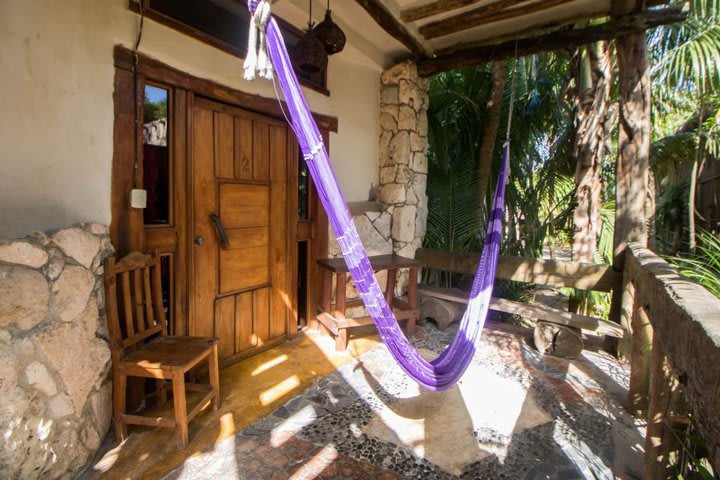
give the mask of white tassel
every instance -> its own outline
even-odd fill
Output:
[[[247,80],[253,80],[258,73],[262,78],[272,79],[273,75],[273,70],[271,62],[267,54],[265,29],[271,13],[270,4],[269,0],[261,0],[258,4],[250,22],[249,28],[248,51],[244,66],[244,78]]]

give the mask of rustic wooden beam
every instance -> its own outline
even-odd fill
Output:
[[[542,0],[532,3],[527,0],[514,1],[506,0],[499,1],[444,19],[428,23],[419,28],[419,32],[425,39],[432,39],[487,24],[499,21],[539,12],[551,8],[568,3],[572,0]],[[518,5],[514,8],[506,8],[514,5]]]
[[[426,4],[401,10],[401,19],[406,22],[416,21],[436,15],[444,13],[471,5],[476,3],[481,0],[438,0]],[[503,3],[511,6],[519,2],[517,0],[500,0],[491,5]]]
[[[569,287],[583,290],[610,291],[618,282],[619,275],[608,265],[600,265],[578,262],[549,260],[507,256],[499,256],[496,276],[501,279],[559,287]],[[416,259],[422,262],[428,268],[473,275],[476,271],[480,254],[474,253],[446,252],[432,249],[422,248],[416,251]]]
[[[603,40],[610,40],[618,36],[646,30],[657,26],[684,21],[688,14],[683,8],[667,8],[659,10],[647,11],[623,17],[600,24],[579,29],[571,30],[565,29],[534,37],[507,41],[494,45],[476,46],[459,49],[453,52],[431,58],[423,59],[418,62],[418,71],[420,75],[426,77],[442,72],[465,66],[477,65],[510,58],[514,56],[517,44],[517,56],[524,56],[548,51],[566,49],[573,49],[578,46]]]
[[[359,5],[363,7],[378,25],[390,35],[399,41],[404,45],[415,55],[419,57],[425,57],[429,55],[428,51],[407,29],[402,23],[398,21],[395,17],[380,0],[355,0]]]
[[[613,336],[621,336],[623,332],[617,325],[606,320],[565,311],[539,304],[529,304],[500,298],[492,297],[489,304],[491,310],[508,313],[538,320],[543,320],[553,323],[564,325]],[[459,303],[468,303],[468,292],[457,289],[440,288],[420,285],[417,290],[418,295],[431,297]]]
[[[659,341],[673,371],[681,380],[688,405],[693,413],[700,433],[706,441],[711,458],[716,465],[720,465],[720,370],[720,316],[720,300],[704,288],[680,275],[676,269],[649,250],[636,243],[629,243],[624,257],[626,273],[635,285],[639,304],[645,307],[653,327],[654,338]]]

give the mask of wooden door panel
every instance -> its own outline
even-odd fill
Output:
[[[270,187],[262,185],[252,185],[237,183],[223,183],[220,188],[220,214],[225,228],[262,227],[269,225],[270,203]]]
[[[255,121],[253,124],[253,179],[260,181],[268,181],[270,176],[269,148],[270,149],[269,129],[266,123]]]
[[[287,334],[287,322],[292,295],[289,288],[292,283],[288,279],[289,262],[287,261],[291,240],[289,233],[287,188],[272,188],[271,193],[271,203],[273,214],[270,220],[272,232],[271,243],[271,275],[273,283],[274,294],[271,299],[269,333],[271,339]],[[274,185],[279,180],[285,185],[287,181],[287,127],[269,126],[269,139],[270,173]]]
[[[235,130],[234,125],[234,116],[225,113],[214,112],[214,131],[215,153],[215,175],[219,178],[231,178],[235,178],[234,139]]]
[[[264,288],[253,291],[253,314],[255,329],[255,339],[256,345],[261,346],[270,339],[270,331],[269,327],[270,313],[270,288]]]
[[[238,354],[244,352],[256,346],[256,340],[253,334],[254,327],[253,318],[253,302],[254,292],[246,292],[233,297],[235,300],[235,350]]]
[[[235,137],[234,151],[235,173],[236,178],[242,180],[253,180],[253,124],[252,120],[240,117],[235,117],[234,123]]]
[[[193,260],[193,284],[192,315],[190,323],[190,335],[211,336],[215,335],[214,322],[214,310],[217,288],[218,257],[217,252],[218,245],[216,235],[210,222],[210,214],[214,212],[216,205],[216,180],[214,168],[214,131],[213,112],[207,108],[194,107],[193,112],[192,145],[193,185],[193,195],[192,210],[194,222],[192,235],[195,240],[203,239],[199,245],[196,241],[192,246]]]
[[[220,294],[224,294],[240,290],[266,285],[269,283],[268,246],[245,248],[231,250],[223,250],[220,254]]]
[[[219,349],[218,353],[221,358],[227,358],[235,353],[234,343],[235,331],[236,300],[234,296],[228,296],[216,300],[215,309],[214,336],[220,338]]]

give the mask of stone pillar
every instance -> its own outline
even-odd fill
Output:
[[[426,231],[427,209],[427,197],[426,192],[428,165],[427,153],[428,143],[428,123],[427,119],[429,79],[419,78],[415,62],[405,61],[385,70],[381,77],[380,139],[379,158],[379,200],[386,212],[392,216],[391,236],[393,252],[413,259],[416,249],[421,246]],[[397,290],[402,292],[407,284],[407,271],[398,276]]]
[[[81,224],[49,235],[37,233],[23,239],[10,241],[0,240],[0,431],[3,437],[0,452],[0,478],[75,478],[95,455],[110,425],[111,413],[110,353],[104,303],[103,262],[112,252],[107,227],[95,224]]]

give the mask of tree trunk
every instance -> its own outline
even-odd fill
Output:
[[[576,162],[575,182],[576,186],[575,200],[576,206],[573,216],[574,229],[572,249],[572,260],[577,261],[594,262],[601,225],[601,174],[606,142],[609,135],[607,120],[612,76],[608,46],[605,41],[587,48],[587,55],[584,60],[588,67],[578,69],[580,74],[575,77],[580,86],[575,111],[576,134],[574,144],[574,155]]]
[[[616,38],[619,72],[619,116],[618,155],[616,167],[616,205],[613,268],[621,273],[624,269],[625,253],[628,242],[636,242],[647,247],[649,219],[654,217],[654,203],[650,197],[648,185],[650,178],[649,160],[651,115],[650,117],[651,96],[646,39],[645,33],[632,33]],[[621,288],[616,288],[613,292],[613,296],[610,318],[624,326],[630,325],[630,319],[626,317],[632,310],[632,295],[624,296]],[[629,358],[631,349],[632,331],[627,331],[619,346],[619,356]]]
[[[486,119],[483,126],[478,151],[478,215],[483,216],[485,209],[485,205],[492,161],[494,151],[499,127],[503,103],[504,89],[507,67],[507,61],[501,61],[493,63],[492,78],[492,89],[487,112]]]

